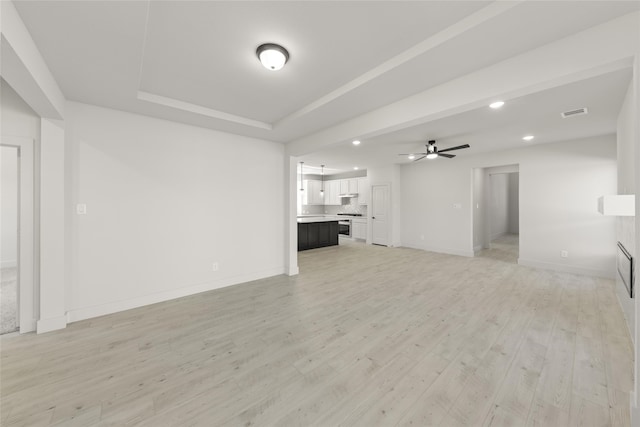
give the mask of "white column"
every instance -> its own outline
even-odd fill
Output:
[[[41,164],[40,187],[40,318],[37,323],[37,333],[41,333],[65,328],[67,323],[65,301],[65,161],[64,122],[57,120],[41,119]]]

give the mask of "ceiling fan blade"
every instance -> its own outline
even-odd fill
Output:
[[[414,159],[413,162],[415,162],[423,159],[427,156],[425,154],[424,156]]]
[[[469,144],[465,144],[463,145],[462,145],[445,149],[441,150],[438,150],[438,153],[455,150],[467,148],[471,148]]]
[[[456,155],[448,154],[444,154],[440,152],[438,152],[438,156],[440,156],[448,158],[454,158],[455,156]]]
[[[403,154],[397,154],[399,155],[404,156],[415,155],[413,156],[421,155],[425,155],[428,153],[405,153]]]

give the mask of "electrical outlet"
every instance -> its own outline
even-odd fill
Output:
[[[83,215],[87,214],[87,209],[86,204],[77,204],[76,209],[76,213],[79,215]]]
[[[562,250],[561,253],[561,257],[564,258],[568,258],[568,251],[566,250]]]
[[[217,271],[219,270],[219,266],[218,262],[214,262],[212,265],[212,271]]]
[[[453,206],[454,209],[461,209],[462,206],[461,203],[454,203]]]

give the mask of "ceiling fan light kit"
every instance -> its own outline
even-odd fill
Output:
[[[444,152],[462,149],[470,148],[470,144],[466,144],[441,150],[438,150],[435,140],[429,140],[426,146],[426,152],[401,154],[400,155],[404,156],[408,156],[408,159],[415,162],[426,158],[430,160],[440,157],[452,158],[456,155],[448,154],[444,154]],[[417,158],[416,156],[421,156]]]

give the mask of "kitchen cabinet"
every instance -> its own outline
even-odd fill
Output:
[[[329,181],[325,181],[325,191],[324,204],[327,205],[337,205],[337,206],[341,205],[341,200],[339,196],[340,192],[340,180],[331,180]]]
[[[324,198],[320,192],[322,186],[322,182],[318,180],[305,180],[304,182],[305,184],[304,189],[303,204],[308,205],[324,205]]]
[[[370,190],[369,185],[369,180],[368,177],[358,178],[358,205],[368,205],[369,195]]]
[[[298,251],[336,245],[339,243],[338,234],[339,229],[338,225],[338,221],[323,221],[319,222],[314,222],[298,223]]]
[[[352,237],[355,239],[366,240],[367,236],[367,220],[363,219],[352,219]]]
[[[340,194],[351,194],[358,193],[358,178],[352,178],[350,179],[346,179],[340,180]]]

